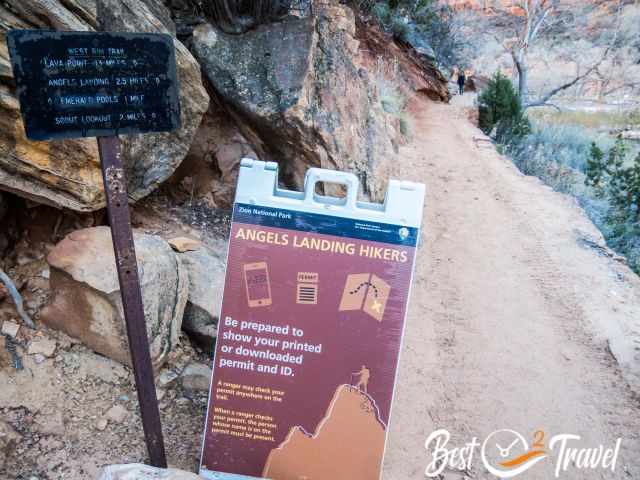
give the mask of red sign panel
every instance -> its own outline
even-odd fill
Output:
[[[225,289],[214,362],[214,369],[200,475],[210,479],[254,477],[281,480],[317,479],[374,480],[380,475],[418,233],[418,228],[236,203],[231,233]]]

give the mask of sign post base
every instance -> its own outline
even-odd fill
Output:
[[[107,212],[112,235],[116,263],[125,316],[127,333],[144,432],[151,465],[162,468],[167,468],[166,457],[149,348],[133,236],[130,220],[126,177],[121,158],[120,142],[118,136],[98,137],[99,151],[107,204]]]

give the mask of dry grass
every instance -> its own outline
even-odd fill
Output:
[[[563,111],[559,112],[553,109],[533,109],[528,111],[528,115],[534,119],[543,121],[546,123],[564,125],[573,125],[582,126],[589,129],[602,129],[609,128],[613,129],[626,128],[640,128],[640,110],[626,111],[598,111],[594,112],[586,111]]]
[[[393,116],[398,118],[402,135],[407,137],[411,135],[413,119],[407,110],[408,97],[405,92],[407,89],[405,82],[400,73],[397,61],[389,62],[385,61],[381,56],[377,58],[375,70],[375,81],[378,92],[381,105],[384,111]]]

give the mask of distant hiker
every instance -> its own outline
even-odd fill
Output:
[[[460,69],[458,73],[457,83],[459,87],[459,94],[462,95],[464,94],[464,90],[466,79],[464,69]]]
[[[357,384],[354,387],[361,390],[365,393],[367,393],[367,387],[370,376],[370,371],[364,364],[360,371],[353,374],[359,376]]]

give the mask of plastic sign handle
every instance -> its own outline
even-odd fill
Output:
[[[305,178],[305,202],[309,204],[317,203],[334,204],[333,202],[323,201],[318,201],[318,197],[326,199],[329,198],[334,198],[338,200],[343,200],[336,197],[323,197],[315,194],[315,187],[318,182],[334,183],[344,185],[347,191],[344,203],[334,205],[343,206],[350,209],[356,209],[357,195],[359,183],[358,179],[354,174],[318,168],[312,168],[307,171]]]

